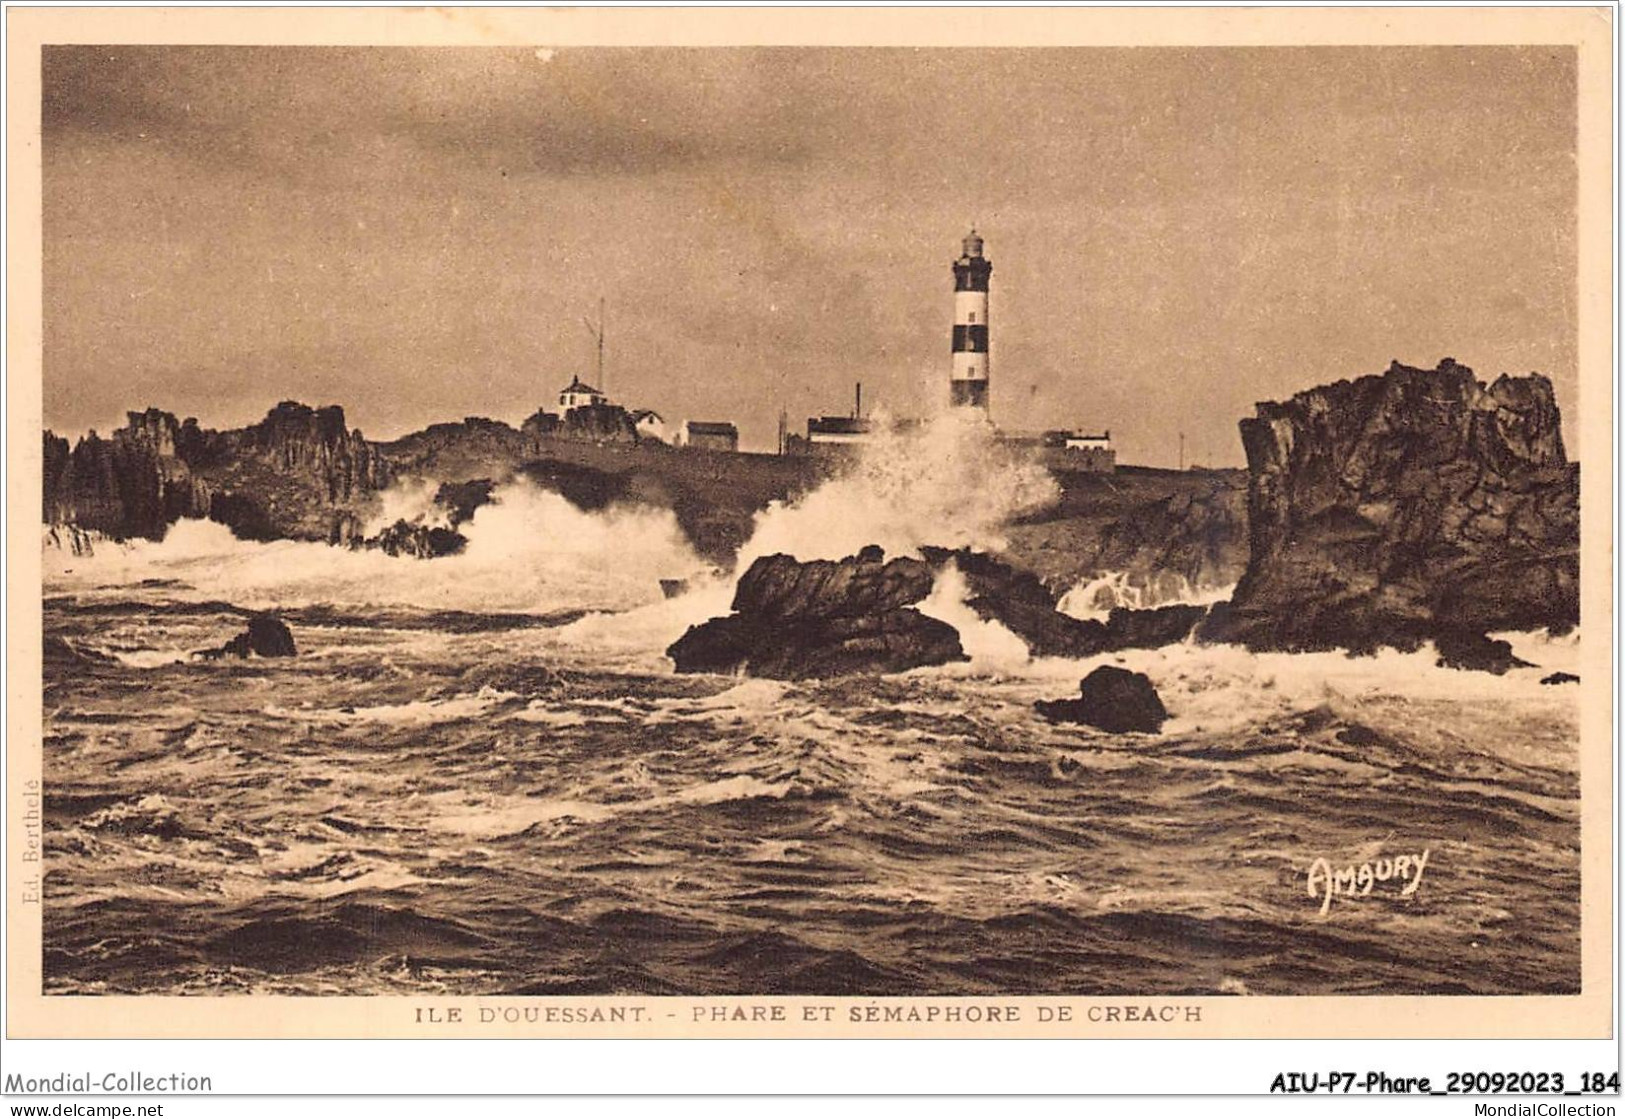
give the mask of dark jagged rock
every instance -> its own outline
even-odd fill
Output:
[[[772,643],[774,660],[783,660],[783,650],[791,639],[790,635],[775,634],[772,628],[735,614],[715,618],[690,627],[665,651],[679,673],[703,673],[768,675],[766,671],[752,672],[752,659],[758,650],[766,650]]]
[[[251,655],[259,657],[291,657],[296,655],[296,647],[290,629],[275,614],[254,614],[249,618],[247,629],[217,649],[205,651],[203,655],[210,660],[228,656],[246,658]]]
[[[1033,654],[1040,656],[1089,655],[1079,650],[1093,650],[1104,642],[1104,626],[1098,622],[1087,622],[1058,613],[1056,598],[1035,575],[987,555],[965,549],[955,551],[926,547],[920,552],[933,569],[954,565],[966,583],[966,603],[981,619],[999,622],[1025,641]]]
[[[637,430],[637,421],[633,413],[613,402],[572,407],[561,414],[539,410],[524,421],[520,429],[539,449],[549,440],[575,441],[608,444],[637,445],[643,443],[659,443],[659,440],[645,440]]]
[[[565,411],[552,437],[604,443],[636,444],[639,439],[635,421],[625,408],[610,403],[574,407]]]
[[[359,431],[346,428],[343,410],[336,406],[314,409],[291,401],[276,405],[262,422],[236,432],[202,433],[206,440],[196,467],[213,492],[228,503],[220,508],[212,501],[208,516],[228,524],[237,535],[253,539],[331,539],[336,519],[366,507],[390,479],[389,466]]]
[[[1209,613],[1209,607],[1187,604],[1176,604],[1147,610],[1115,609],[1111,611],[1105,624],[1105,643],[1100,652],[1137,648],[1156,648],[1185,642]]]
[[[437,489],[434,500],[436,505],[446,510],[450,523],[453,528],[473,518],[478,509],[491,502],[496,483],[490,478],[481,478],[458,482],[443,482]]]
[[[237,433],[226,433],[218,445],[225,458],[234,458],[239,463],[258,456],[283,473],[324,486],[327,502],[334,505],[377,489],[382,481],[372,448],[360,432],[347,429],[343,409],[336,405],[313,409],[300,403],[288,401],[273,407],[264,420]]]
[[[96,539],[100,535],[69,524],[58,524],[49,526],[45,531],[45,538],[48,543],[76,557],[94,555]]]
[[[1113,609],[1105,622],[1073,618],[1058,611],[1056,599],[1036,576],[986,554],[963,549],[955,551],[928,547],[920,550],[928,563],[938,569],[952,562],[966,581],[968,606],[985,620],[998,622],[1023,639],[1033,655],[1080,658],[1128,648],[1152,648],[1184,641],[1207,614],[1206,606],[1173,605],[1151,610]]]
[[[366,547],[379,549],[391,555],[429,559],[459,554],[467,546],[467,539],[453,529],[399,520],[365,542]]]
[[[202,516],[208,513],[210,490],[194,478],[188,465],[179,455],[181,427],[170,414],[153,410],[127,413],[128,424],[105,441],[93,430],[69,450],[67,441],[47,431],[44,435],[44,512],[47,523],[73,526],[120,539],[137,537],[161,539],[168,525],[183,516]]]
[[[1438,655],[1437,664],[1441,667],[1485,671],[1499,676],[1514,668],[1530,667],[1529,663],[1514,656],[1509,642],[1493,639],[1484,634],[1472,631],[1447,630],[1436,636],[1435,645]]]
[[[1158,733],[1169,715],[1148,676],[1113,666],[1100,666],[1080,682],[1080,698],[1054,701],[1038,701],[1034,707],[1044,717],[1055,722],[1082,723],[1115,733]]]
[[[1034,655],[1080,657],[1131,647],[1159,646],[1184,640],[1206,612],[1205,607],[1173,606],[1151,611],[1115,610],[1106,622],[1078,620],[1057,612],[1054,598],[1035,576],[982,553],[925,548],[922,559],[898,558],[887,562],[881,549],[872,546],[842,560],[802,562],[784,554],[759,558],[737,583],[731,614],[692,628],[668,650],[679,671],[734,672],[783,677],[823,676],[865,672],[889,672],[965,659],[956,630],[920,613],[911,607],[928,597],[945,567],[955,565],[967,584],[967,603],[983,618],[1002,623],[1027,642]]]
[[[1431,372],[1394,363],[1385,374],[1308,390],[1283,403],[1265,403],[1240,426],[1249,464],[1249,564],[1228,608],[1215,612],[1200,634],[1204,639],[1241,642],[1255,649],[1412,648],[1427,640],[1460,641],[1459,634],[1544,627],[1567,629],[1578,623],[1579,469],[1565,458],[1558,411],[1549,380],[1538,375],[1479,383],[1470,370],[1447,359]]]
[[[799,562],[790,556],[781,554],[764,557],[752,564],[737,584],[732,606],[736,612],[776,620],[863,616],[887,612],[919,602],[929,595],[934,583],[933,569],[921,559],[899,558],[886,563],[882,550],[871,546],[844,560]]]
[[[1151,592],[1171,597],[1193,588],[1226,587],[1234,584],[1245,569],[1247,554],[1245,486],[1240,471],[1217,471],[1205,474],[1208,488],[1181,492],[1145,502],[1103,523],[1094,564],[1100,572],[1120,572]]]
[[[260,614],[249,618],[248,634],[250,651],[255,655],[266,657],[292,657],[297,652],[294,640],[288,626],[273,615]]]
[[[263,421],[246,428],[222,432],[202,429],[193,418],[179,423],[172,414],[156,409],[127,413],[127,424],[105,440],[92,431],[70,449],[66,440],[44,433],[44,514],[46,522],[105,534],[116,539],[161,539],[171,524],[183,518],[209,518],[225,524],[243,538],[329,540],[344,534],[343,520],[388,482],[387,466],[360,432],[347,430],[340,407],[314,408],[286,401],[272,409]]]
[[[785,554],[764,557],[754,562],[737,584],[732,614],[692,627],[667,650],[679,672],[743,673],[785,679],[893,672],[965,659],[958,635],[952,627],[910,608],[929,594],[934,580],[931,568],[920,560],[901,558],[886,562],[879,548],[870,548],[840,561],[799,562]]]
[[[1542,678],[1540,683],[1544,685],[1558,685],[1568,683],[1580,683],[1580,677],[1571,673],[1559,671]]]
[[[965,659],[957,631],[947,624],[904,607],[879,615],[768,621],[731,615],[692,627],[666,651],[680,672],[740,673],[782,680],[898,672]]]
[[[373,536],[361,537],[359,529],[334,542],[347,544],[351,547],[376,549],[391,555],[430,559],[461,554],[466,548],[469,540],[455,528],[472,518],[479,508],[490,502],[496,484],[491,479],[478,479],[459,483],[444,483],[439,486],[433,500],[435,505],[444,511],[443,523],[427,523],[424,514],[412,520],[399,519]]]

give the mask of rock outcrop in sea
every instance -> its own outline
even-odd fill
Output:
[[[390,555],[429,559],[459,554],[466,548],[467,538],[453,528],[412,522],[403,519],[397,521],[362,542],[363,546],[380,550]]]
[[[1079,657],[1128,648],[1154,647],[1185,639],[1206,613],[1205,606],[1174,606],[1153,610],[1113,610],[1107,622],[1074,619],[1057,611],[1054,597],[1035,576],[993,557],[969,550],[921,549],[923,558],[902,557],[886,561],[882,549],[872,546],[842,560],[801,562],[783,553],[758,559],[738,582],[730,614],[691,628],[666,651],[680,672],[713,672],[796,678],[893,672],[965,659],[957,630],[913,608],[926,599],[951,564],[966,583],[966,604],[983,619],[998,622],[1022,638],[1035,655]]]
[[[469,540],[458,528],[472,518],[480,507],[490,502],[496,486],[491,479],[478,479],[460,483],[442,483],[434,494],[429,510],[421,511],[411,519],[399,519],[371,535],[351,540],[351,546],[380,550],[390,555],[429,559],[460,554],[466,549]]]
[[[206,659],[219,659],[225,657],[247,658],[251,656],[272,658],[296,656],[297,650],[293,637],[287,625],[275,614],[260,613],[249,616],[246,630],[218,648],[204,651],[200,654]]]
[[[1039,700],[1034,705],[1039,714],[1053,722],[1085,724],[1114,733],[1159,733],[1169,715],[1149,676],[1107,664],[1097,668],[1080,681],[1080,698],[1051,701]]]
[[[733,613],[692,627],[667,650],[679,672],[738,673],[784,679],[894,672],[966,659],[956,629],[913,608],[931,593],[934,570],[922,560],[900,557],[887,562],[881,549],[872,547],[842,560],[801,562],[782,554],[759,558],[738,581],[732,605]]]
[[[1232,599],[1202,627],[1202,638],[1280,650],[1412,648],[1429,639],[1456,650],[1455,659],[1507,662],[1477,640],[1495,630],[1570,629],[1579,621],[1579,467],[1566,459],[1551,382],[1538,374],[1479,383],[1471,370],[1446,358],[1434,371],[1393,364],[1386,373],[1311,389],[1283,403],[1266,403],[1240,425],[1249,465],[1249,563]]]

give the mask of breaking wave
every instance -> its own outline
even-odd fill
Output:
[[[696,575],[705,569],[670,511],[643,507],[616,507],[596,512],[584,512],[559,495],[522,481],[504,485],[458,529],[468,540],[462,553],[429,561],[301,541],[249,542],[236,539],[226,527],[209,521],[184,520],[172,525],[163,540],[100,545],[88,556],[46,543],[45,574],[49,586],[79,591],[158,580],[172,596],[219,599],[254,608],[307,606],[319,604],[412,606],[428,610],[547,612],[569,609],[623,609],[660,598],[659,579]],[[423,518],[429,506],[421,483],[408,483],[385,494],[383,505],[390,520]]]
[[[829,482],[789,502],[773,502],[756,517],[751,535],[739,552],[732,571],[712,571],[693,577],[683,595],[614,616],[595,614],[563,628],[553,637],[648,669],[666,665],[662,652],[689,627],[729,612],[736,579],[760,557],[784,552],[803,562],[844,558],[876,544],[890,557],[913,555],[926,546],[997,551],[1005,545],[1001,532],[1014,518],[1051,506],[1060,497],[1059,485],[1042,466],[999,444],[985,418],[962,409],[941,414],[919,428],[880,435]],[[958,628],[968,651],[979,665],[1013,666],[1028,659],[1025,643],[1000,625],[980,621],[964,604],[964,584],[943,579],[920,609]]]
[[[400,479],[378,495],[378,510],[366,523],[363,530],[365,536],[372,537],[401,521],[427,528],[453,528],[450,509],[435,500],[440,487],[436,481],[420,478]]]
[[[787,503],[775,502],[757,517],[752,536],[739,555],[740,571],[761,556],[784,552],[802,561],[843,558],[875,544],[892,556],[914,554],[922,546],[1000,550],[1005,544],[1001,531],[1016,517],[1048,507],[1060,498],[1059,486],[1044,467],[999,444],[989,423],[972,409],[957,409],[938,416],[917,429],[883,435],[867,446],[840,475],[812,492]]]
[[[1150,609],[1173,604],[1211,605],[1228,600],[1234,592],[1234,585],[1194,585],[1184,576],[1174,572],[1131,573],[1118,571],[1105,573],[1081,581],[1064,594],[1057,605],[1061,612],[1082,620],[1104,620],[1115,608]]]

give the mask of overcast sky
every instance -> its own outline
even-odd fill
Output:
[[[373,439],[472,414],[519,422],[596,360],[583,317],[608,300],[607,390],[618,401],[680,419],[734,419],[751,447],[771,448],[781,405],[793,421],[849,409],[853,382],[900,415],[921,414],[946,396],[952,315],[950,261],[974,221],[993,261],[991,392],[995,419],[1008,429],[1111,428],[1124,461],[1172,465],[1180,430],[1195,461],[1241,464],[1236,423],[1254,404],[1324,382],[1452,356],[1487,377],[1538,370],[1554,377],[1567,420],[1576,402],[1575,69],[1569,48],[826,50],[119,48],[45,49],[45,421],[60,432],[117,426],[125,410],[155,405],[221,428],[255,420],[279,399],[338,404]]]

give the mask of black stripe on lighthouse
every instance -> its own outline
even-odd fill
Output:
[[[988,326],[984,324],[955,324],[952,329],[952,351],[956,353],[963,352],[984,353],[988,352]]]
[[[972,291],[985,292],[989,291],[991,264],[984,259],[974,258],[955,266],[955,291]]]

